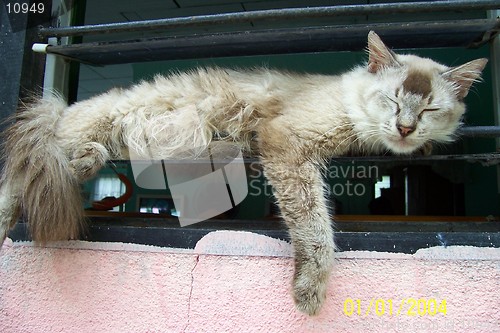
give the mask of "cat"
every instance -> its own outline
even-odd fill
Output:
[[[177,158],[183,147],[206,146],[218,137],[224,140],[238,142],[247,147],[256,142],[266,177],[272,186],[283,218],[288,228],[294,251],[293,297],[297,308],[308,315],[317,315],[324,302],[335,250],[331,215],[323,191],[324,186],[322,172],[327,161],[333,156],[349,154],[378,154],[382,153],[409,154],[421,150],[428,152],[432,144],[453,141],[465,110],[464,99],[473,83],[479,80],[488,59],[477,59],[456,67],[448,67],[429,59],[411,55],[397,54],[388,48],[376,33],[372,31],[368,33],[367,63],[337,76],[285,72],[265,68],[248,70],[213,68],[199,68],[188,72],[159,76],[150,82],[142,82],[128,89],[116,89],[69,106],[59,97],[44,98],[27,105],[15,115],[15,120],[5,134],[3,175],[0,180],[0,240],[4,239],[22,213],[26,217],[33,240],[43,242],[65,239],[78,239],[85,222],[80,191],[80,183],[91,178],[111,159],[128,159],[131,151],[136,156],[151,156],[158,160]]]

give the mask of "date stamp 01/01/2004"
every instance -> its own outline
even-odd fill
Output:
[[[447,312],[447,304],[445,299],[441,300],[420,298],[405,298],[400,300],[386,299],[380,298],[363,301],[359,299],[346,298],[344,302],[343,307],[343,314],[349,317],[354,316],[365,316],[374,315],[379,317],[386,316],[402,316],[415,317],[443,315],[446,316]]]

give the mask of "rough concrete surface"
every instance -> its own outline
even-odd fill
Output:
[[[39,248],[28,242],[20,243],[6,242],[0,253],[0,333],[37,332],[110,332],[328,332],[500,332],[500,249],[465,247],[432,248],[420,250],[415,255],[356,251],[337,253],[334,272],[331,278],[327,300],[318,317],[308,317],[295,310],[290,294],[290,283],[293,273],[292,247],[286,242],[246,232],[221,231],[208,234],[192,251],[121,243],[62,242]]]

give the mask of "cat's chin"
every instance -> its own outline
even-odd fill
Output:
[[[414,142],[405,138],[396,138],[398,139],[390,138],[386,138],[384,141],[388,149],[395,154],[402,155],[406,155],[411,154],[418,150],[422,145],[423,144],[417,144]]]

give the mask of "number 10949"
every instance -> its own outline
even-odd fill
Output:
[[[30,13],[39,14],[44,13],[45,9],[44,4],[40,2],[41,3],[32,3],[25,2],[21,3],[7,3],[6,5],[7,13],[10,14],[25,14]]]

